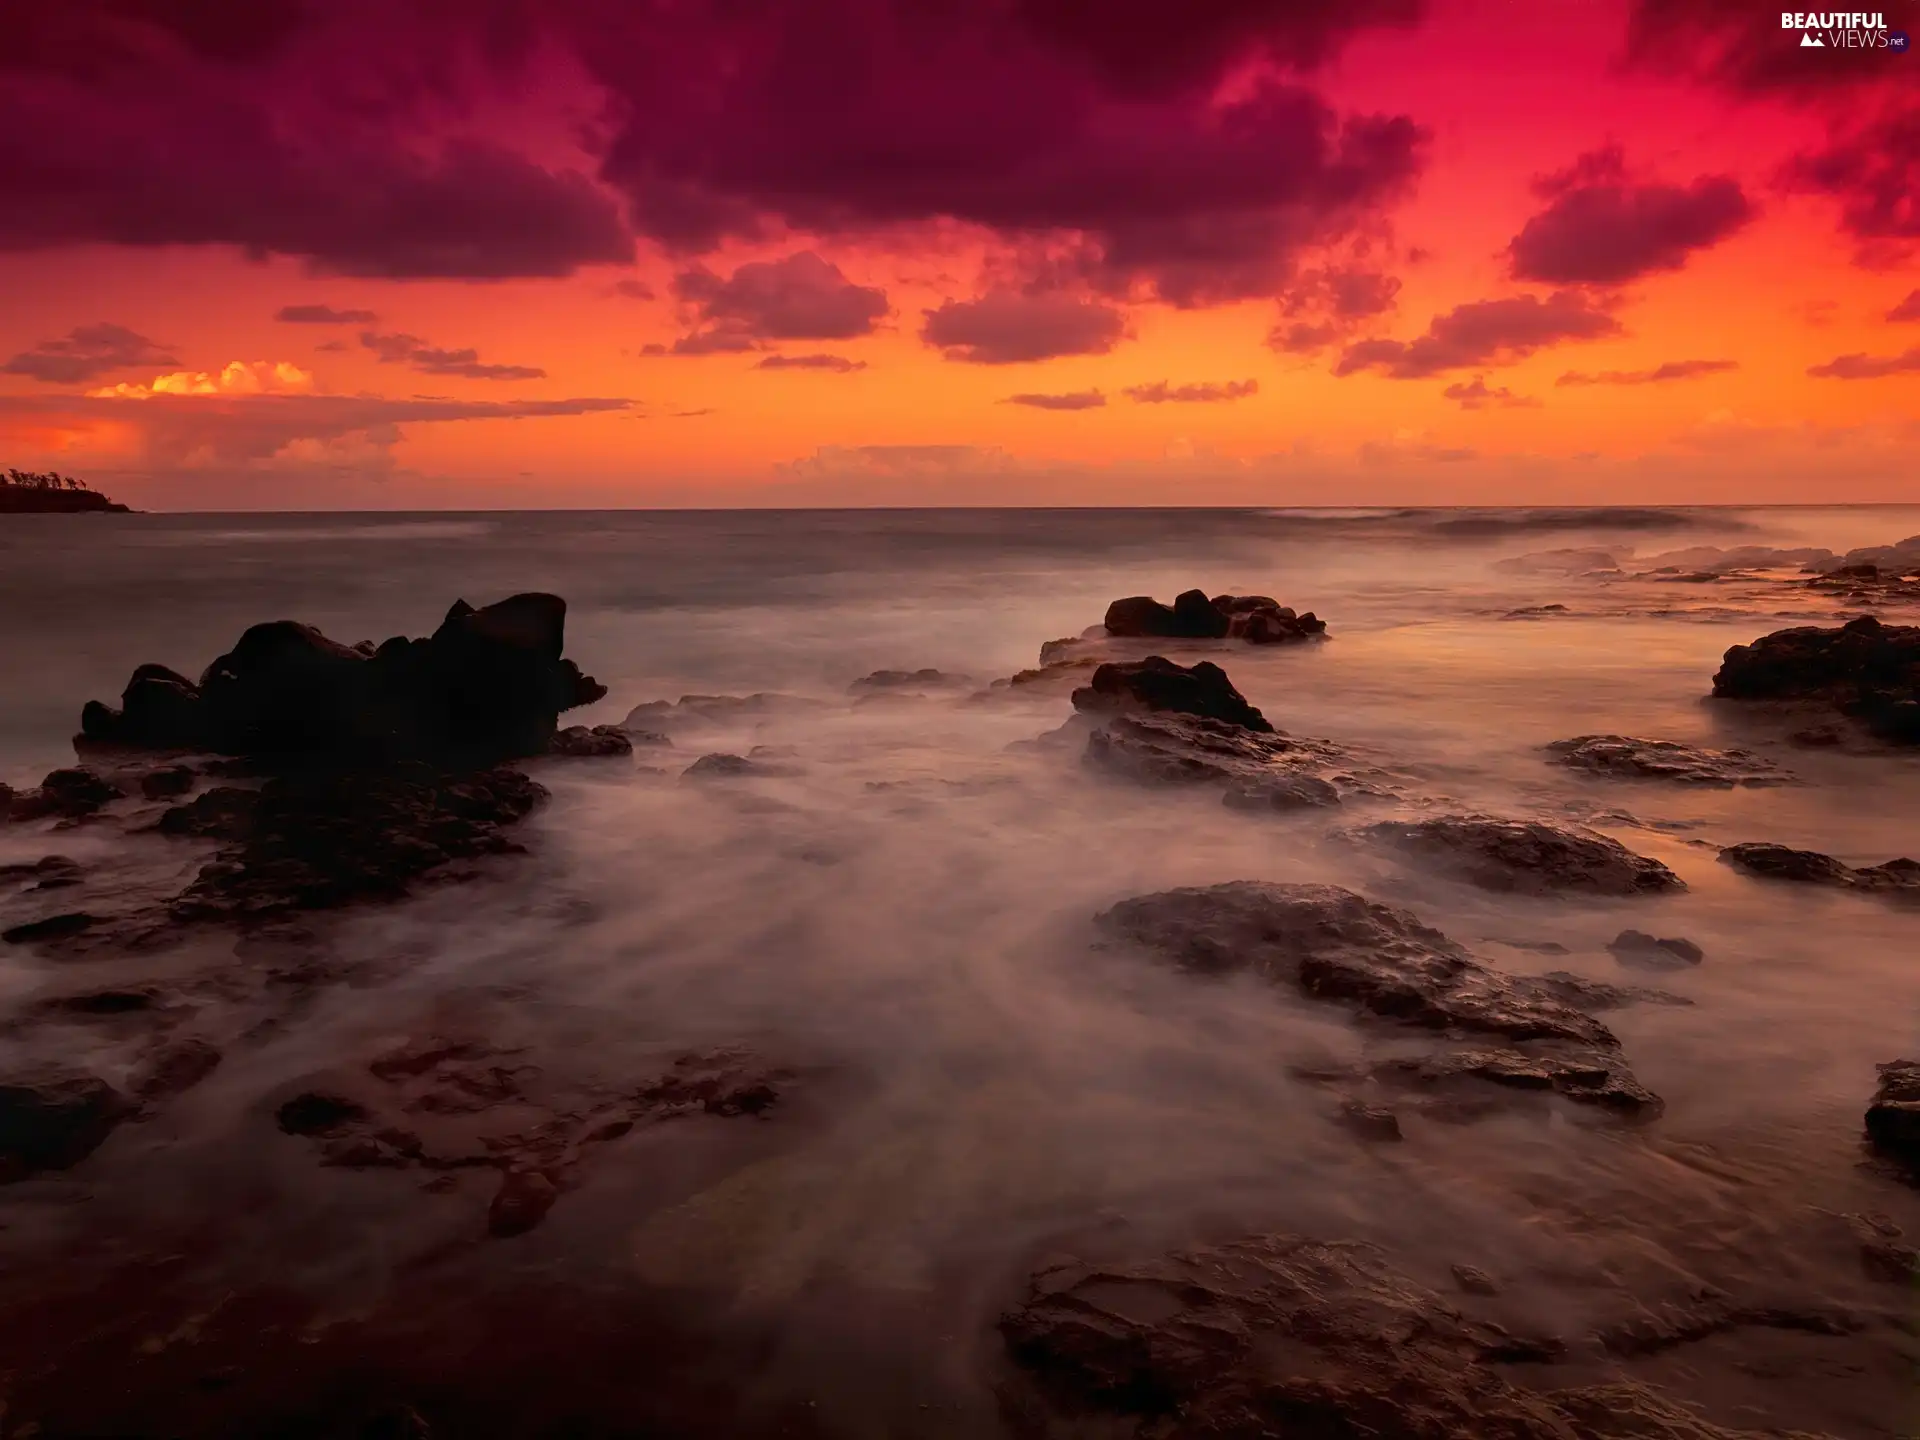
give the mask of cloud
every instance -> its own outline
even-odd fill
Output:
[[[1112,305],[1059,293],[1027,294],[1000,288],[968,301],[947,300],[935,309],[926,310],[921,336],[928,345],[943,350],[946,359],[981,364],[1026,363],[1065,356],[1106,354],[1129,334],[1125,313]]]
[[[474,348],[451,350],[434,347],[416,336],[402,333],[380,333],[368,331],[359,336],[362,347],[373,352],[382,364],[405,364],[422,373],[474,379],[513,381],[545,378],[547,372],[538,367],[480,362]]]
[[[1871,356],[1861,353],[1843,355],[1823,364],[1811,367],[1806,371],[1809,376],[1850,380],[1875,379],[1899,374],[1920,373],[1920,346],[1914,346],[1896,356]]]
[[[1516,394],[1506,387],[1488,387],[1483,376],[1477,376],[1469,382],[1456,382],[1442,390],[1442,397],[1456,401],[1463,409],[1481,409],[1496,405],[1508,408],[1536,408],[1542,403],[1536,398]]]
[[[768,355],[758,362],[754,368],[765,370],[807,370],[828,371],[845,374],[867,369],[867,362],[827,353],[792,355]]]
[[[656,291],[644,281],[634,278],[626,278],[616,282],[608,288],[611,294],[623,298],[645,301],[656,299]]]
[[[1596,373],[1566,372],[1554,382],[1560,387],[1604,385],[1635,385],[1666,382],[1731,371],[1739,368],[1739,362],[1732,360],[1683,360],[1664,362],[1651,370],[1629,371],[1605,371]]]
[[[275,315],[275,320],[286,323],[311,324],[373,324],[379,319],[373,311],[364,309],[339,309],[323,304],[284,305]]]
[[[1878,48],[1851,51],[1837,57],[1831,49],[1803,49],[1764,12],[1745,0],[1633,0],[1628,19],[1626,59],[1633,67],[1686,77],[1743,97],[1779,96],[1815,104],[1844,103],[1867,91],[1910,84],[1910,57]]]
[[[144,383],[122,383],[88,392],[89,399],[147,399],[166,396],[177,397],[295,394],[313,389],[313,374],[288,362],[248,361],[235,360],[216,372],[169,372]]]
[[[1748,224],[1757,212],[1735,179],[1724,175],[1699,177],[1687,186],[1629,181],[1618,146],[1580,156],[1569,169],[1536,181],[1536,191],[1550,201],[1545,209],[1528,220],[1507,248],[1515,278],[1555,284],[1617,285],[1654,273],[1680,270],[1694,252],[1714,246]]]
[[[1251,378],[1243,381],[1221,382],[1197,382],[1174,386],[1165,381],[1126,387],[1123,393],[1137,403],[1149,404],[1172,403],[1223,403],[1250,397],[1258,393],[1259,387],[1257,380]]]
[[[1862,122],[1844,118],[1832,128],[1825,148],[1797,156],[1784,166],[1780,180],[1791,190],[1825,195],[1839,202],[1841,227],[1860,245],[1860,258],[1875,269],[1890,266],[1907,258],[1920,240],[1920,105],[1910,102],[1890,107]]]
[[[22,375],[49,383],[64,384],[81,383],[113,371],[138,366],[178,363],[166,348],[123,326],[104,322],[74,328],[65,337],[43,341],[0,365],[0,373]]]
[[[1543,299],[1530,294],[1466,303],[1433,318],[1424,334],[1409,342],[1379,338],[1348,345],[1333,372],[1341,377],[1375,369],[1395,379],[1427,378],[1449,370],[1517,360],[1558,343],[1601,338],[1623,333],[1620,323],[1586,296],[1574,291],[1558,291]]]
[[[1026,393],[1009,396],[1003,403],[1055,411],[1074,411],[1106,407],[1107,401],[1103,393],[1097,389],[1085,391],[1055,394],[1037,393]]]
[[[1283,353],[1310,354],[1353,335],[1363,322],[1394,310],[1401,285],[1399,278],[1363,266],[1348,264],[1306,269],[1292,280],[1280,296],[1281,321],[1268,333],[1267,345]]]
[[[1920,322],[1920,289],[1916,289],[1886,313],[1885,319],[1891,323]]]
[[[844,340],[871,334],[877,322],[891,313],[884,289],[853,284],[838,267],[812,251],[799,251],[780,260],[744,263],[725,279],[701,265],[676,275],[673,287],[678,298],[692,308],[699,327],[675,344],[674,354],[724,353],[757,348],[760,342],[797,339]]]

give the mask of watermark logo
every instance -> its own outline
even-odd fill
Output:
[[[1903,53],[1910,47],[1906,32],[1889,30],[1882,12],[1782,12],[1782,30],[1799,33],[1798,46],[1804,49],[1875,49]]]

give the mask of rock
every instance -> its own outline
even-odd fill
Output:
[[[1459,1289],[1464,1293],[1481,1296],[1494,1296],[1500,1294],[1500,1287],[1486,1272],[1475,1267],[1461,1264],[1454,1264],[1450,1270]]]
[[[613,726],[601,725],[592,727],[574,726],[561,729],[549,740],[546,753],[555,756],[574,758],[614,758],[631,756],[634,748],[633,738],[623,730]]]
[[[1577,893],[1608,896],[1630,896],[1684,891],[1685,883],[1661,862],[1638,854],[1600,833],[1538,821],[1512,821],[1484,815],[1444,815],[1414,822],[1380,822],[1348,833],[1352,838],[1449,872],[1468,883],[1495,892],[1531,894]]]
[[[1072,702],[1076,710],[1089,714],[1173,713],[1213,720],[1258,733],[1273,733],[1274,726],[1240,694],[1220,667],[1204,660],[1189,668],[1155,655],[1140,661],[1101,664],[1095,671],[1088,686],[1073,691]]]
[[[1202,888],[1177,889],[1124,901],[1095,918],[1101,932],[1143,946],[1184,969],[1211,975],[1245,972],[1318,1000],[1342,1003],[1368,1016],[1423,1029],[1494,1037],[1515,1048],[1503,1058],[1480,1052],[1472,1057],[1480,1078],[1511,1085],[1524,1067],[1544,1067],[1545,1084],[1576,1099],[1655,1112],[1660,1102],[1631,1079],[1612,1032],[1586,1011],[1619,1002],[1609,987],[1568,987],[1554,978],[1509,976],[1482,964],[1458,944],[1408,911],[1382,905],[1337,887],[1239,881]],[[1451,1078],[1474,1067],[1449,1057],[1428,1079]]]
[[[1792,732],[1786,737],[1789,743],[1802,748],[1831,748],[1841,745],[1845,739],[1839,728],[1829,725],[1802,728]]]
[[[1372,1068],[1369,1077],[1378,1083],[1420,1091],[1445,1093],[1466,1081],[1477,1090],[1487,1087],[1558,1096],[1635,1118],[1659,1115],[1664,1103],[1636,1079],[1617,1056],[1599,1052],[1588,1054],[1525,1053],[1514,1049],[1465,1048],[1441,1051],[1431,1055],[1388,1060]],[[1451,1118],[1478,1118],[1479,1108]]]
[[[1613,551],[1596,548],[1567,547],[1531,552],[1496,562],[1493,568],[1506,573],[1579,575],[1584,574],[1618,574],[1621,568],[1620,560]]]
[[[312,627],[283,619],[253,626],[194,683],[160,665],[136,669],[117,710],[91,701],[82,714],[82,740],[99,745],[198,750],[230,755],[314,758],[363,762],[419,758],[463,767],[541,753],[555,732],[558,713],[603,698],[606,690],[561,656],[566,603],[557,596],[524,593],[477,610],[458,600],[431,638],[393,638],[378,647],[340,645]]]
[[[237,840],[251,833],[255,814],[260,802],[260,791],[230,786],[217,786],[185,803],[170,807],[161,814],[154,828],[163,834],[186,837]]]
[[[1873,1279],[1910,1285],[1920,1277],[1920,1250],[1903,1242],[1901,1228],[1888,1217],[1878,1214],[1852,1214],[1844,1217],[1858,1246],[1863,1271]]]
[[[825,708],[822,702],[803,697],[771,692],[759,692],[745,696],[689,694],[681,696],[678,702],[654,701],[635,706],[619,727],[633,735],[638,731],[668,736],[688,730],[753,724],[769,720],[815,713]]]
[[[142,1100],[151,1102],[177,1095],[200,1083],[218,1067],[223,1058],[219,1050],[203,1039],[189,1038],[167,1043],[148,1060],[133,1083],[133,1093]]]
[[[683,772],[684,776],[693,778],[742,776],[760,773],[761,767],[746,757],[731,753],[715,752],[701,756]]]
[[[368,1110],[357,1101],[341,1095],[322,1091],[307,1091],[296,1095],[282,1103],[276,1110],[276,1120],[279,1128],[286,1134],[308,1137],[332,1135],[368,1118]]]
[[[1561,615],[1569,613],[1569,607],[1562,603],[1550,603],[1540,605],[1520,607],[1508,611],[1499,618],[1507,620],[1529,620]]]
[[[61,855],[50,855],[33,862],[0,865],[0,884],[24,884],[29,891],[44,891],[71,887],[80,883],[82,875],[81,865],[69,857]]]
[[[1874,1150],[1912,1166],[1920,1166],[1920,1061],[1898,1060],[1876,1066],[1880,1083],[1865,1116],[1865,1132]]]
[[[1024,1386],[1017,1409],[1035,1418],[1021,1433],[1151,1435],[1163,1440],[1222,1440],[1226,1437],[1325,1437],[1329,1440],[1434,1440],[1459,1435],[1528,1440],[1743,1440],[1659,1393],[1629,1381],[1557,1392],[1513,1385],[1494,1365],[1556,1359],[1566,1348],[1557,1338],[1516,1336],[1487,1321],[1474,1320],[1403,1274],[1373,1245],[1270,1234],[1139,1262],[1099,1265],[1068,1261],[1035,1273],[1023,1301],[1000,1318],[1001,1332]]]
[[[1341,1107],[1340,1113],[1342,1124],[1359,1138],[1374,1142],[1397,1142],[1403,1139],[1399,1119],[1390,1109],[1357,1101],[1346,1101]]]
[[[99,923],[99,918],[88,912],[75,911],[62,913],[23,923],[0,932],[0,942],[13,945],[65,939],[87,931]]]
[[[180,796],[192,790],[197,778],[194,771],[186,765],[168,765],[149,771],[140,776],[139,783],[142,795],[149,799],[165,799]]]
[[[1920,893],[1920,862],[1904,857],[1867,867],[1851,867],[1827,854],[1760,842],[1746,842],[1723,848],[1719,859],[1749,874],[1766,879],[1870,891]]]
[[[1127,638],[1242,639],[1254,644],[1289,643],[1324,637],[1326,626],[1310,612],[1301,616],[1268,597],[1220,595],[1211,598],[1198,589],[1181,592],[1170,607],[1146,596],[1127,597],[1110,604],[1101,627],[1109,637]]]
[[[1871,616],[1862,616],[1838,628],[1802,627],[1774,632],[1748,645],[1729,648],[1713,681],[1713,696],[1733,700],[1821,700],[1864,722],[1874,733],[1895,743],[1920,744],[1920,626],[1888,626]]]
[[[73,820],[93,815],[109,803],[124,797],[124,792],[109,780],[84,767],[67,767],[50,772],[35,791],[9,792],[5,818],[17,821],[28,821],[52,817]]]
[[[537,1172],[508,1171],[502,1175],[500,1186],[489,1208],[488,1226],[490,1234],[498,1239],[521,1235],[535,1228],[545,1217],[557,1198],[558,1192],[552,1181]]]
[[[1226,722],[1175,714],[1120,715],[1088,732],[1083,760],[1088,765],[1137,783],[1153,785],[1183,785],[1231,782],[1250,795],[1271,785],[1283,786],[1298,773],[1294,767],[1330,763],[1338,756],[1330,745],[1249,730]]]
[[[155,1007],[159,999],[159,992],[151,988],[108,989],[54,997],[40,1003],[43,1008],[53,1013],[82,1016],[111,1016],[144,1012]]]
[[[1312,775],[1294,774],[1228,789],[1222,798],[1228,808],[1246,811],[1288,811],[1338,806],[1341,802],[1339,791],[1328,781]]]
[[[1606,735],[1589,735],[1553,742],[1545,748],[1568,767],[1612,778],[1661,780],[1680,784],[1718,786],[1752,786],[1790,783],[1793,777],[1771,762],[1746,750],[1716,750],[1689,746],[1675,742]]]
[[[1704,958],[1704,952],[1700,946],[1689,940],[1677,937],[1657,938],[1645,932],[1629,928],[1620,932],[1606,948],[1623,964],[1667,969],[1699,964]]]
[[[922,693],[928,691],[951,691],[971,688],[975,682],[967,676],[949,674],[934,668],[923,668],[913,671],[887,669],[877,670],[852,682],[848,692],[856,697],[871,698],[882,695]]]
[[[99,1077],[61,1066],[0,1076],[0,1183],[15,1182],[41,1170],[66,1170],[91,1154],[133,1110],[125,1096]]]

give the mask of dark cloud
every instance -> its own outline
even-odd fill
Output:
[[[1569,372],[1561,375],[1555,382],[1558,387],[1605,385],[1635,385],[1666,382],[1731,371],[1739,368],[1737,360],[1683,360],[1666,362],[1652,369],[1635,371],[1606,371],[1595,373]]]
[[[1543,299],[1531,294],[1466,303],[1433,318],[1424,334],[1409,342],[1386,339],[1363,340],[1347,347],[1333,372],[1340,377],[1375,369],[1395,379],[1427,378],[1450,370],[1514,361],[1555,344],[1617,335],[1623,330],[1618,321],[1588,297],[1573,291],[1558,291]]]
[[[754,368],[765,370],[809,370],[851,373],[866,369],[867,362],[827,353],[793,355],[769,355],[760,360]]]
[[[1270,331],[1266,341],[1271,348],[1288,353],[1310,354],[1351,336],[1365,322],[1395,309],[1401,284],[1398,278],[1360,265],[1332,265],[1303,271],[1290,281],[1280,298],[1281,322]]]
[[[1633,67],[1692,79],[1744,96],[1775,95],[1815,103],[1845,100],[1861,91],[1910,85],[1910,56],[1876,48],[1835,53],[1829,49],[1802,49],[1796,32],[1781,29],[1778,10],[1758,9],[1748,0],[1632,0],[1627,31],[1626,60]],[[1903,24],[1898,4],[1881,7],[1893,29]]]
[[[373,311],[362,309],[339,309],[323,304],[284,305],[275,315],[276,320],[288,323],[313,324],[373,324],[379,319]]]
[[[382,364],[405,364],[422,373],[486,380],[529,380],[545,378],[546,373],[543,368],[518,365],[481,363],[475,348],[452,350],[434,347],[418,337],[402,333],[362,332],[359,338],[363,347],[374,353]]]
[[[1011,290],[996,290],[970,301],[945,300],[937,309],[926,310],[922,336],[928,345],[941,349],[947,359],[982,364],[1005,364],[1031,362],[1064,356],[1106,354],[1129,335],[1125,313],[1112,305],[1056,293],[1026,294]]]
[[[801,251],[777,261],[749,262],[724,279],[702,265],[683,272],[674,278],[675,295],[693,309],[699,327],[674,345],[674,354],[728,353],[758,348],[761,342],[793,339],[842,340],[866,335],[891,312],[883,289],[852,284],[838,267],[812,251]]]
[[[1105,407],[1107,403],[1105,395],[1096,388],[1088,391],[1053,394],[1041,393],[1025,393],[1009,396],[1003,403],[1055,411],[1074,411]]]
[[[51,383],[64,384],[81,383],[111,372],[137,366],[178,364],[177,359],[164,347],[125,327],[105,322],[77,327],[61,338],[42,341],[0,365],[0,373],[20,375]]]
[[[1916,289],[1886,313],[1886,320],[1893,323],[1915,322],[1920,320],[1920,289]]]
[[[1861,258],[1873,266],[1900,263],[1920,240],[1920,104],[1908,103],[1863,120],[1845,120],[1834,124],[1825,148],[1796,157],[1783,168],[1782,181],[1789,189],[1825,195],[1839,203],[1841,227],[1861,245]]]
[[[1469,382],[1460,382],[1447,386],[1442,392],[1443,397],[1456,401],[1463,409],[1480,409],[1498,405],[1507,408],[1532,408],[1542,404],[1538,399],[1516,394],[1507,387],[1488,387],[1483,376],[1477,376]]]
[[[1898,355],[1890,356],[1871,356],[1861,353],[1843,355],[1823,364],[1811,367],[1806,372],[1810,376],[1848,380],[1877,379],[1900,374],[1920,373],[1920,346],[1915,346]]]
[[[1154,404],[1165,403],[1223,403],[1249,397],[1259,393],[1258,380],[1248,379],[1243,381],[1221,382],[1195,382],[1175,386],[1163,381],[1127,387],[1123,392],[1136,403]]]
[[[1540,179],[1535,188],[1550,204],[1525,224],[1508,248],[1516,278],[1556,284],[1616,285],[1653,273],[1681,269],[1692,253],[1719,243],[1751,221],[1756,210],[1731,176],[1701,176],[1687,186],[1633,182],[1626,176],[1618,147],[1582,155],[1568,170]]]
[[[611,294],[624,298],[645,301],[656,299],[656,292],[646,282],[633,278],[627,278],[615,282],[610,288]]]

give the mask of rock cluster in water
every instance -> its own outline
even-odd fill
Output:
[[[1825,853],[1760,842],[1747,842],[1730,846],[1720,852],[1721,860],[1747,873],[1766,879],[1860,890],[1920,894],[1920,862],[1903,856],[1874,866],[1853,867]]]
[[[1550,743],[1546,748],[1565,767],[1613,778],[1660,780],[1678,784],[1727,787],[1773,785],[1791,782],[1791,774],[1755,753],[1740,749],[1720,750],[1686,745],[1678,742],[1609,735],[1587,735]]]
[[[1253,644],[1291,643],[1324,637],[1327,626],[1311,612],[1301,614],[1269,597],[1222,595],[1210,597],[1197,588],[1179,594],[1170,606],[1144,595],[1115,600],[1108,608],[1103,623],[1107,635],[1124,638],[1241,639]]]
[[[553,594],[520,594],[477,610],[458,600],[432,637],[346,646],[310,626],[285,620],[254,625],[195,682],[157,663],[136,669],[117,709],[91,701],[82,712],[82,737],[96,744],[228,754],[364,761],[414,759],[453,764],[486,763],[542,753],[556,734],[558,714],[603,698],[607,690],[562,656],[566,602]]]
[[[1865,615],[1837,628],[1799,627],[1776,632],[1728,650],[1713,681],[1713,696],[1733,700],[1821,700],[1866,724],[1877,736],[1901,744],[1920,744],[1920,626],[1891,626]]]
[[[1258,733],[1272,733],[1274,728],[1261,712],[1244,698],[1220,667],[1204,660],[1188,668],[1156,655],[1139,661],[1102,664],[1095,670],[1088,685],[1072,692],[1072,703],[1077,711],[1098,715],[1144,712],[1191,716]]]
[[[1638,896],[1685,890],[1685,883],[1662,862],[1636,853],[1612,838],[1593,831],[1536,820],[1514,820],[1479,814],[1437,816],[1421,820],[1379,822],[1348,832],[1350,838],[1436,868],[1480,888],[1497,892],[1529,894],[1574,893],[1604,896]]]

